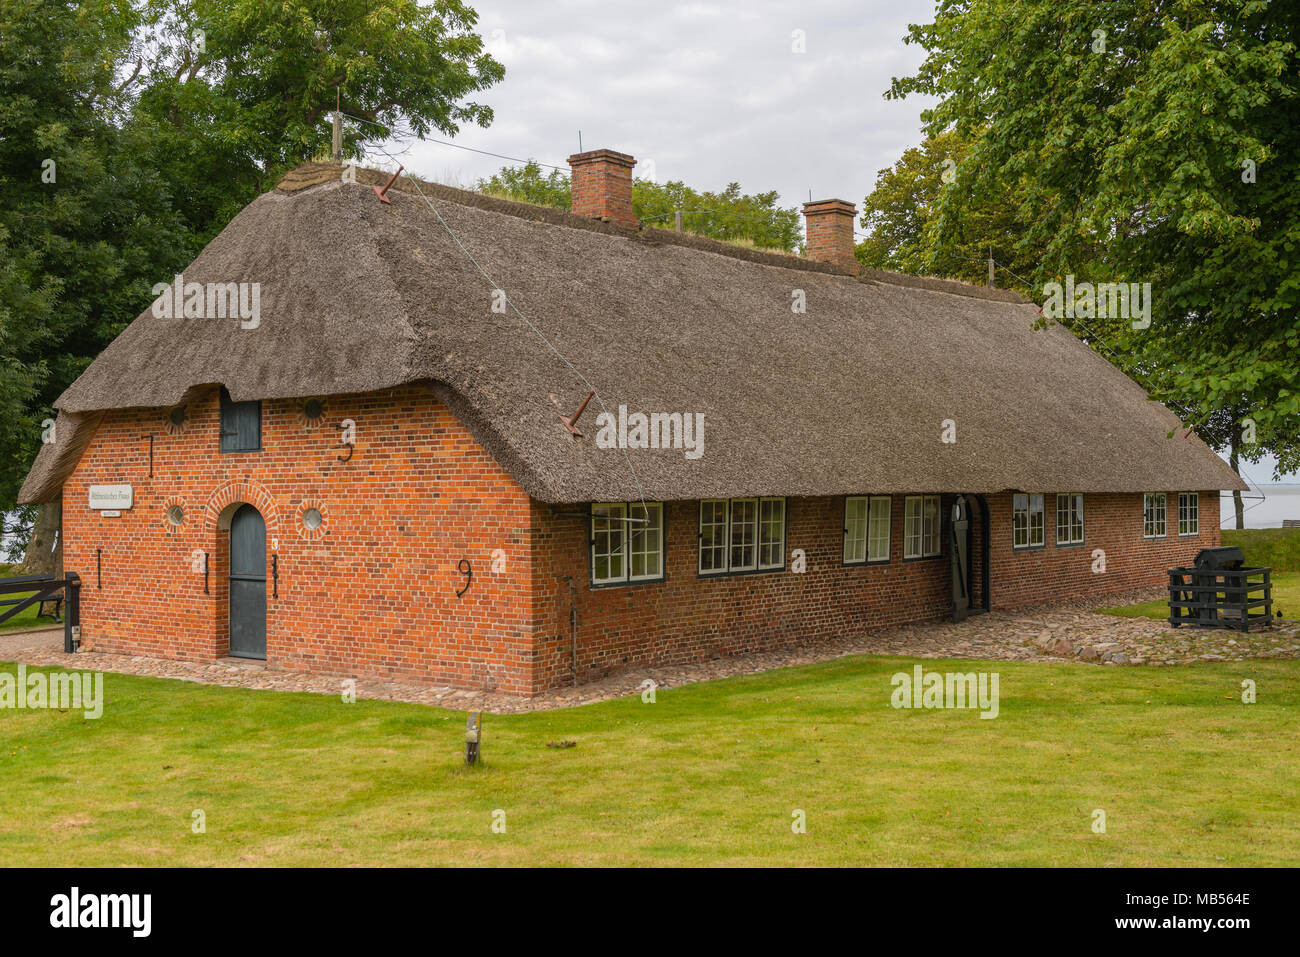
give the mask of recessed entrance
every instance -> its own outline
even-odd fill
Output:
[[[953,503],[950,523],[953,600],[953,621],[962,621],[969,615],[971,603],[970,534],[969,507],[965,497],[959,495]]]
[[[230,529],[229,622],[229,654],[233,657],[266,659],[266,532],[264,519],[254,506],[244,504],[231,516]]]
[[[952,579],[953,621],[961,621],[970,615],[991,611],[989,510],[986,501],[982,495],[957,495],[953,502],[948,524],[950,539],[949,545]]]

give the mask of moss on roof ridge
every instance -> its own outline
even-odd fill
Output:
[[[1028,300],[1013,290],[978,286],[959,280],[923,277],[864,267],[853,270],[847,267],[805,259],[788,254],[756,250],[697,235],[649,227],[634,230],[553,208],[500,198],[411,177],[419,182],[421,190],[427,195],[461,205],[559,226],[601,233],[654,245],[675,245],[762,265],[841,276],[867,284],[882,283],[991,301],[1028,304]],[[340,179],[342,163],[310,161],[293,168],[280,179],[275,188],[278,192],[293,193]],[[357,183],[383,187],[392,174],[364,167],[356,167]],[[403,177],[398,177],[390,189],[415,195],[416,189]]]

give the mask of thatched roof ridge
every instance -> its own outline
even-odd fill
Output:
[[[235,320],[138,318],[59,399],[65,414],[175,404],[197,384],[224,383],[236,400],[366,392],[426,381],[531,495],[550,502],[765,494],[815,495],[865,491],[998,491],[1006,489],[1105,491],[1235,488],[1240,481],[1198,438],[1168,437],[1179,421],[1062,326],[1035,329],[1036,310],[1011,291],[873,272],[852,276],[838,267],[659,230],[630,230],[557,211],[422,183],[448,230],[401,178],[382,205],[370,188],[388,177],[363,169],[355,185],[340,182],[338,166],[308,163],[241,212],[184,273],[186,281],[261,283],[261,326],[242,331]],[[705,455],[688,460],[681,451],[599,449],[594,442],[598,401],[583,415],[584,439],[573,439],[559,421],[587,394],[586,379],[610,410],[704,414]],[[493,312],[493,282],[569,362],[558,357],[513,311]],[[48,494],[59,473],[37,462],[44,479],[23,495]],[[941,420],[956,420],[958,443],[940,442]],[[796,294],[807,300],[806,314],[791,309]]]
[[[868,282],[882,282],[998,301],[1024,303],[1025,299],[1013,290],[978,286],[956,280],[915,276],[863,267],[851,271],[843,266],[815,261],[777,251],[763,251],[691,234],[644,226],[636,232],[610,223],[578,216],[562,210],[494,197],[445,185],[420,181],[418,192],[430,198],[572,228],[637,239],[644,242],[671,244],[725,255],[746,261],[807,271],[857,277]],[[294,192],[340,179],[340,166],[332,163],[318,162],[304,164],[287,173],[276,186],[277,191]],[[383,186],[389,182],[389,175],[373,169],[357,168],[357,183],[371,186]],[[415,194],[416,188],[404,174],[393,183],[391,189]]]

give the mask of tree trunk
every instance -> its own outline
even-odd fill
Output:
[[[1230,434],[1230,454],[1229,463],[1234,472],[1240,477],[1239,464],[1239,454],[1240,422],[1234,418]],[[1244,509],[1242,496],[1240,490],[1233,490],[1233,497],[1234,510],[1237,530],[1244,529]]]
[[[61,501],[41,504],[37,513],[21,570],[21,575],[62,575]]]

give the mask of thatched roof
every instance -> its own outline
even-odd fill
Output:
[[[261,326],[242,331],[234,319],[158,319],[148,310],[130,325],[56,403],[65,416],[177,404],[196,386],[223,383],[236,401],[364,392],[426,381],[531,495],[548,502],[636,499],[676,499],[753,494],[818,495],[854,492],[1052,490],[1111,492],[1244,487],[1229,468],[1197,438],[1184,439],[1176,418],[1059,324],[1035,330],[1036,310],[1010,291],[872,272],[852,277],[840,268],[651,229],[635,231],[436,185],[422,186],[460,245],[403,178],[382,205],[369,187],[385,177],[363,170],[356,185],[340,183],[338,166],[309,163],[244,209],[184,272],[185,281],[261,283]],[[470,260],[467,251],[597,391],[609,410],[703,413],[706,452],[693,461],[678,450],[629,450],[633,471],[619,450],[596,448],[596,401],[579,422],[586,436],[574,440],[558,419],[571,414],[587,391],[579,377],[512,312],[492,312],[492,287]],[[76,456],[46,450],[22,491],[27,502],[54,495]],[[943,419],[957,422],[957,443],[939,441]],[[806,314],[791,311],[796,288],[806,295]]]

